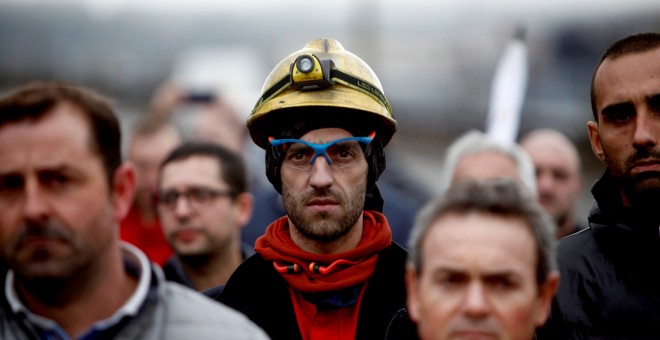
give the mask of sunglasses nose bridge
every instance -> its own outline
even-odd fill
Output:
[[[323,149],[316,149],[313,157],[310,161],[310,166],[313,166],[314,163],[318,157],[319,156],[321,156],[326,159],[327,163],[330,165],[334,164],[333,163],[326,153],[326,149],[325,148]]]

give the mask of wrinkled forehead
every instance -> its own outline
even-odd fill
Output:
[[[536,252],[537,245],[532,232],[524,219],[517,216],[512,216],[484,211],[449,211],[436,219],[429,228],[428,233],[420,246],[426,264],[429,270],[436,267],[469,268],[484,272],[492,271],[522,273],[533,281],[535,273],[537,257]]]
[[[65,105],[58,105],[54,109],[35,120],[21,120],[0,126],[0,171],[8,171],[12,169],[26,168],[41,169],[72,168],[78,167],[83,161],[88,163],[92,161],[102,162],[99,152],[93,146],[89,123],[76,107]]]

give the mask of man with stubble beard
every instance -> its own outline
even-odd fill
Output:
[[[588,122],[589,136],[594,154],[607,165],[607,169],[591,190],[595,200],[589,218],[589,228],[560,240],[557,253],[562,280],[552,308],[551,318],[539,335],[538,339],[655,339],[659,338],[660,308],[660,273],[654,266],[660,258],[660,251],[658,202],[660,195],[660,33],[645,33],[630,36],[614,43],[601,58],[593,77],[591,88],[591,98],[594,121]]]
[[[132,164],[122,161],[120,155],[121,135],[117,115],[107,99],[86,88],[55,82],[36,82],[19,87],[0,97],[0,235],[0,262],[8,264],[9,270],[3,282],[4,295],[0,303],[0,340],[47,339],[266,339],[264,333],[240,313],[218,304],[183,286],[165,281],[161,270],[137,248],[119,239],[119,222],[130,208],[135,188],[135,170]]]
[[[247,123],[252,140],[266,151],[266,169],[268,179],[281,194],[287,215],[271,223],[255,245],[256,254],[242,263],[230,278],[221,294],[208,293],[224,303],[243,312],[275,339],[362,339],[367,338],[416,339],[416,329],[407,314],[404,275],[406,252],[392,241],[390,225],[382,212],[384,202],[375,183],[385,167],[384,149],[396,130],[396,123],[377,76],[366,63],[332,39],[319,39],[310,42],[302,49],[288,56],[277,65],[266,81],[260,98]]]

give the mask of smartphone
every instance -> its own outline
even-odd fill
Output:
[[[214,101],[215,100],[215,96],[212,92],[208,91],[190,91],[186,93],[185,99],[187,102],[198,103],[210,103]]]

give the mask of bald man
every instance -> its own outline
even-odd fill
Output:
[[[524,150],[529,154],[536,168],[538,200],[543,207],[555,220],[558,227],[556,237],[560,238],[580,230],[574,212],[574,208],[579,200],[582,189],[581,162],[575,145],[564,135],[556,130],[546,129],[537,129],[524,136],[520,143]]]

